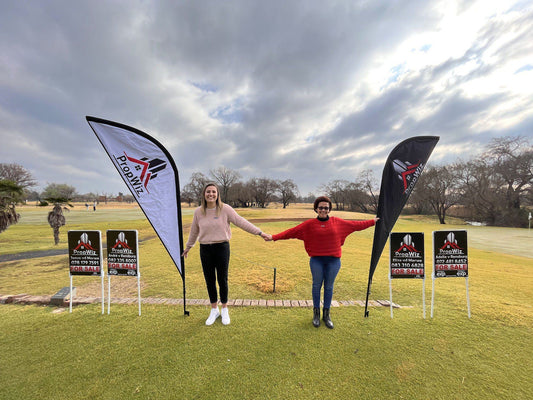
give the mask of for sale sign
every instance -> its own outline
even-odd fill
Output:
[[[69,259],[70,271],[70,275],[100,275],[102,271],[102,258],[101,235],[101,231],[91,231],[81,230],[79,231],[68,231]]]
[[[107,230],[107,255],[108,275],[115,275],[138,276],[138,236],[136,230]]]
[[[434,260],[434,277],[468,277],[468,258],[467,235],[467,231],[461,230],[459,231],[433,231],[433,238]]]
[[[390,278],[424,278],[425,269],[424,266],[424,233],[400,233],[394,232],[390,234]]]

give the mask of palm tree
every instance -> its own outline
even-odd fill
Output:
[[[10,180],[4,179],[0,181],[0,233],[7,229],[11,225],[17,223],[21,216],[16,211],[15,207],[16,203],[20,202],[23,196],[23,187]]]
[[[48,224],[52,227],[54,234],[54,239],[56,246],[59,242],[59,231],[60,227],[66,225],[66,220],[63,214],[63,210],[70,211],[62,205],[66,204],[70,207],[74,207],[70,203],[70,199],[66,198],[46,198],[46,202],[41,205],[48,205],[48,201],[49,202],[54,204],[53,210],[48,213]]]

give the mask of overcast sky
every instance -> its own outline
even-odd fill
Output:
[[[48,183],[68,183],[82,193],[127,193],[126,187],[86,121],[87,114],[133,126],[158,139],[172,155],[179,170],[182,188],[196,171],[206,174],[221,165],[239,172],[244,180],[254,177],[294,180],[302,195],[319,194],[318,187],[335,179],[354,180],[362,170],[373,169],[378,181],[387,155],[397,143],[411,136],[436,135],[441,138],[430,159],[430,164],[440,164],[476,156],[492,138],[504,136],[533,136],[533,1],[491,0],[469,1],[437,0],[219,1],[20,1],[0,0],[0,162],[21,164],[33,173],[41,191]]]

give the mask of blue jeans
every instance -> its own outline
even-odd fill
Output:
[[[312,292],[313,306],[319,308],[320,306],[320,293],[323,284],[324,286],[324,293],[323,308],[330,308],[333,294],[333,288],[335,279],[340,269],[341,265],[340,258],[329,256],[310,257],[310,267],[313,281],[312,286]]]

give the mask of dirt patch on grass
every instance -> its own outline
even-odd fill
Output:
[[[111,298],[137,298],[137,279],[133,277],[115,277],[111,279]],[[81,285],[76,285],[76,296],[81,297],[101,297],[101,282],[99,278]],[[105,296],[107,299],[108,291],[107,280],[104,285]],[[148,286],[141,280],[140,285],[142,290]]]

